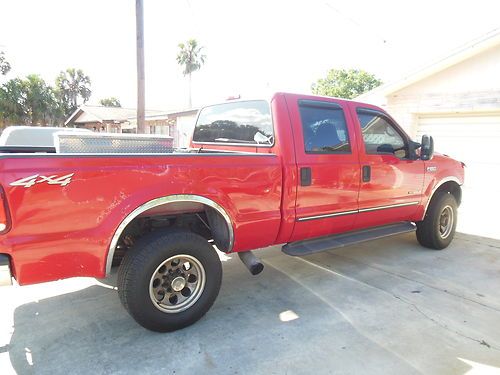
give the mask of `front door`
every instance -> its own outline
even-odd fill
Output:
[[[358,207],[357,201],[360,182],[360,168],[356,150],[357,146],[351,121],[346,121],[347,103],[342,101],[336,101],[332,99],[308,100],[292,97],[293,103],[288,102],[294,133],[294,139],[299,180],[298,184],[296,204],[296,221],[291,241],[295,241],[352,230]]]
[[[424,174],[424,164],[422,160],[411,160],[409,152],[409,138],[395,122],[384,113],[374,109],[360,107],[353,103],[350,108],[358,136],[358,144],[361,174],[361,182],[359,196],[359,212],[355,224],[355,229],[411,220],[422,198],[422,190]]]

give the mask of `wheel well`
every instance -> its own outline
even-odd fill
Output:
[[[152,232],[167,231],[174,229],[186,229],[200,235],[215,244],[220,251],[231,252],[233,244],[233,229],[229,216],[218,204],[204,197],[182,195],[156,199],[141,206],[132,212],[122,223],[116,231],[110,246],[108,253],[106,268],[106,274],[109,274],[110,268],[120,263],[126,251],[133,246],[137,239]]]
[[[431,201],[436,197],[438,193],[445,192],[452,194],[455,198],[457,202],[458,206],[459,205],[461,204],[462,194],[462,190],[460,186],[457,182],[453,181],[448,181],[439,186],[435,191],[432,196]]]

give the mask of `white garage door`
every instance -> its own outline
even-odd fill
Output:
[[[500,225],[492,222],[495,215],[488,217],[488,212],[500,212],[500,113],[483,113],[479,114],[464,114],[419,116],[417,132],[418,140],[424,134],[432,135],[435,142],[435,151],[448,155],[467,164],[466,173],[466,179],[463,191],[463,207],[461,207],[461,218],[459,228],[466,232],[497,238],[500,238]]]

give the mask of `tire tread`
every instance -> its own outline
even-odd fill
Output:
[[[452,206],[454,213],[454,225],[456,228],[457,212],[457,203],[455,197],[447,192],[439,192],[432,199],[423,221],[417,222],[416,236],[419,243],[424,247],[439,250],[446,248],[451,242],[454,235],[455,227],[446,240],[440,238],[436,230],[436,225],[437,215],[439,215],[443,206],[447,203]]]
[[[119,268],[117,282],[119,296],[121,303],[131,316],[140,324],[150,330],[162,332],[172,331],[190,325],[202,317],[212,306],[219,291],[222,275],[222,267],[214,248],[202,237],[186,230],[173,230],[152,233],[141,238],[126,254]],[[188,314],[201,299],[192,307],[182,312],[174,314],[163,313],[151,304],[153,313],[147,308],[143,308],[143,304],[139,307],[133,292],[138,288],[138,283],[144,276],[144,270],[148,268],[152,256],[162,249],[171,249],[184,243],[188,243],[195,246],[197,250],[208,252],[205,256],[211,262],[210,267],[215,267],[213,274],[208,275],[209,270],[205,270],[207,277],[213,277],[215,290],[204,290],[210,295],[201,310],[196,312],[191,318]],[[162,324],[152,318],[152,314],[156,316],[163,316],[166,320],[170,318],[171,323]],[[183,319],[177,319],[182,313]]]

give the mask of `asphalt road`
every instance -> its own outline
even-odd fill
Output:
[[[420,248],[412,233],[301,258],[287,257],[277,247],[260,251],[266,267],[261,276],[251,276],[235,255],[224,261],[224,282],[218,299],[208,314],[196,324],[183,330],[168,334],[151,333],[138,326],[121,307],[112,278],[103,282],[82,278],[25,287],[0,288],[0,373],[38,374],[266,374],[485,374],[500,374],[500,241],[460,234],[449,248],[441,252]]]

